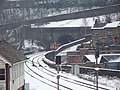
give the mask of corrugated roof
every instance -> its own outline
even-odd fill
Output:
[[[0,41],[0,55],[6,59],[7,61],[8,62],[12,64],[14,64],[18,62],[20,62],[28,58],[26,58],[26,57],[19,52],[17,50],[4,40]]]

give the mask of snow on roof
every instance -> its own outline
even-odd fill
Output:
[[[112,60],[108,61],[111,62],[120,62],[120,56],[119,58]]]
[[[100,30],[105,28],[103,27],[91,27],[92,30],[96,29],[100,29]]]
[[[91,40],[87,42],[82,43],[85,44],[89,44],[93,41]]]
[[[86,27],[90,26],[89,27],[93,26],[94,23],[93,18],[87,18],[86,21],[83,19],[79,19],[67,20],[55,22],[50,22],[49,24],[45,24],[40,26],[36,26],[33,24],[31,24],[31,28],[38,28],[51,27],[83,27],[88,26]]]
[[[118,56],[119,55],[120,57],[120,54],[100,54],[98,60],[97,58],[98,62],[98,65],[100,63],[102,56],[113,56],[117,55]],[[96,62],[95,55],[84,55],[92,62]],[[115,61],[114,62],[120,61],[120,58],[119,58],[115,60],[110,60],[110,62],[113,61],[111,62]]]
[[[118,27],[120,25],[120,21],[114,21],[116,22],[108,23],[103,27],[105,28]]]
[[[120,26],[120,21],[115,21],[111,23],[107,23],[104,27],[92,27],[90,28],[94,30],[95,29],[101,29],[110,28],[114,28]]]
[[[95,55],[85,55],[90,61],[91,62],[96,62]],[[99,65],[102,55],[100,55],[98,59],[97,60]]]
[[[117,54],[102,54],[100,55],[107,56],[113,56],[120,55],[119,53]]]

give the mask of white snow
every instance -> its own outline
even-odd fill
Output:
[[[101,60],[102,55],[103,56],[119,56],[120,57],[120,54],[100,54],[97,60],[99,65],[100,62]],[[96,62],[95,55],[84,55],[92,62]],[[120,61],[120,58],[116,59],[117,60],[111,60],[108,62],[116,62]]]
[[[120,62],[120,56],[119,58],[112,60],[108,61],[111,62]]]
[[[53,81],[56,82],[57,82],[57,81],[56,77],[57,71],[54,69],[52,69],[45,64],[42,60],[43,59],[45,59],[44,54],[47,52],[40,53],[27,56],[27,57],[31,59],[28,59],[37,63],[33,63],[38,67],[33,67],[31,62],[29,61],[28,60],[27,64],[29,67],[28,69],[25,65],[25,71],[26,71],[30,74],[29,76],[26,72],[25,75],[25,83],[30,83],[30,90],[56,90],[57,85],[51,82]],[[36,26],[33,24],[32,23],[31,28],[38,28],[51,27],[55,28],[53,27],[78,27],[93,26],[94,22],[93,18],[87,18],[86,21],[84,19],[80,19],[68,20],[56,22],[50,22],[49,24],[45,24],[41,26]],[[120,79],[116,78],[100,77],[99,78],[99,86],[106,87],[110,89],[111,90],[116,90],[116,87],[119,90],[120,90]],[[60,84],[61,84],[73,89],[74,90],[92,90],[84,86],[78,85],[77,85],[79,83],[72,80],[68,79],[66,79],[71,81],[74,83],[72,83],[64,80],[62,79],[64,78],[60,77]],[[78,78],[78,77],[71,74],[63,73],[65,72],[60,72],[60,75],[76,80],[81,81],[85,83],[89,83],[90,84],[95,85],[94,83],[86,80],[84,80],[80,78]],[[116,22],[111,23],[107,24],[104,28],[111,27],[111,26],[116,27],[116,25],[120,26],[120,23]],[[62,52],[64,52],[76,50],[77,44],[76,46],[69,48]],[[40,64],[47,69],[53,72],[51,73],[47,71],[43,68],[38,66],[38,60]],[[94,55],[90,56],[88,55],[89,58],[91,58],[91,61],[95,62],[95,59]],[[40,75],[50,80],[52,80],[50,81],[49,81],[35,74],[34,72],[35,72]],[[92,76],[83,75],[83,77],[92,78],[90,77]],[[60,86],[60,89],[64,90],[68,90],[64,88]],[[100,57],[98,59],[98,63],[100,62],[101,54]],[[30,76],[30,75],[34,76],[34,78]],[[46,85],[49,84],[52,85],[52,86]],[[45,73],[49,73],[50,75],[47,74]],[[50,61],[50,63],[54,63],[52,62]],[[93,79],[94,77],[94,76],[92,77]],[[56,73],[56,74],[52,74],[55,73]],[[52,75],[54,76],[49,76]],[[73,84],[76,83],[77,83],[77,84]],[[47,61],[49,61],[48,59]],[[47,84],[45,84],[46,82]],[[54,87],[52,87],[53,85]],[[29,62],[31,63],[28,63]],[[32,70],[34,71],[31,71]],[[43,81],[45,82],[42,82]]]
[[[89,27],[93,26],[94,22],[93,18],[88,18],[84,19],[79,19],[67,20],[55,22],[50,22],[49,24],[45,24],[41,26],[36,26],[33,24],[32,23],[31,28],[39,28],[50,27],[54,28],[55,27],[86,27],[84,26],[88,27],[89,25]]]
[[[90,61],[91,62],[96,62],[95,55],[85,55]],[[98,62],[99,65],[102,55],[100,55],[97,60]]]
[[[42,58],[44,55],[44,53],[37,53],[39,54],[34,54],[33,56],[31,55],[27,57],[31,58],[28,60],[31,60],[31,61],[28,61],[26,64],[30,67],[28,68],[25,64],[25,70],[27,73],[25,73],[25,83],[30,83],[30,90],[56,90],[57,85],[51,82],[57,82],[56,75],[57,77],[57,71],[54,69],[49,68],[42,60]],[[73,90],[94,90],[87,87],[80,85],[80,83],[79,83],[75,81],[72,80],[75,80],[90,84],[95,85],[94,83],[89,81],[78,78],[78,77],[71,74],[66,74],[68,73],[62,72],[60,71],[59,75],[66,77],[67,77],[66,79],[62,77],[60,77],[60,84],[70,88]],[[98,84],[100,85],[98,86],[101,86],[105,88],[111,88],[111,90],[114,90],[114,87],[108,87],[105,85]],[[65,88],[63,88],[65,87],[60,86],[60,89],[65,90],[69,90]],[[36,66],[37,67],[32,66],[32,62],[30,62],[32,61],[36,62],[34,63]],[[52,73],[48,71],[43,68],[44,66],[47,69],[53,72],[53,73]],[[43,67],[39,67],[38,62],[43,66]],[[47,86],[47,84],[50,84],[51,85],[55,87],[52,87],[48,85]],[[34,76],[34,78],[30,76],[30,75]],[[49,80],[46,80],[45,78],[49,79]],[[26,74],[29,73],[31,75]],[[43,77],[38,76],[41,75]],[[56,74],[53,74],[54,72]],[[36,72],[37,74],[35,74]],[[39,75],[37,75],[38,73]],[[40,81],[38,80],[42,80]],[[49,81],[50,79],[51,81]],[[42,83],[41,81],[42,81],[43,81]],[[78,83],[79,85],[77,85]],[[32,70],[34,71],[31,71]],[[44,83],[43,82],[46,82]],[[45,83],[48,83],[46,84]]]
[[[104,27],[105,28],[112,28],[110,27],[114,28],[112,27],[118,27],[120,23],[120,21],[114,21],[114,22],[106,24]]]
[[[49,67],[48,65],[45,64],[42,60],[45,59],[45,56],[44,55],[49,52],[39,52],[39,53],[31,54],[31,55],[27,55],[28,58],[30,59],[28,61],[27,64],[29,66],[29,68],[25,65],[25,70],[27,73],[25,73],[25,83],[29,83],[30,86],[30,89],[29,90],[56,90],[57,85],[51,82],[57,82],[56,76],[57,76],[57,71],[56,70]],[[95,85],[95,83],[94,82],[90,82],[91,81],[83,80],[84,79],[78,78],[77,76],[75,76],[69,73],[70,74],[61,71],[61,70],[59,74],[65,77],[70,78],[70,79],[66,79],[64,80],[62,77],[60,77],[60,84],[64,85],[74,90],[80,90],[81,89],[81,90],[93,90],[93,89],[88,88],[84,86],[78,85],[77,84],[80,84],[80,83],[74,81],[73,80],[81,81],[85,83],[92,84],[92,85]],[[101,77],[101,76],[99,76],[99,80],[98,80],[99,81],[99,86],[106,87],[109,88],[109,90],[116,90],[116,88],[119,90],[120,89],[120,79],[116,77],[113,78],[109,78],[109,77]],[[90,75],[81,75],[81,77],[89,80],[89,79],[94,81],[95,80],[95,76],[90,76]],[[78,45],[73,46],[73,47],[69,48],[62,52],[66,53],[67,51],[73,51],[76,50],[76,49]],[[92,60],[95,61],[94,55],[91,56],[91,55],[88,55],[89,58],[91,58]],[[67,90],[66,88],[60,86],[60,89],[62,89],[62,90]],[[35,74],[36,73],[46,78],[46,79],[45,79]],[[45,68],[53,72],[53,73],[50,73],[49,71],[47,71],[44,69]],[[32,66],[32,62],[31,61],[33,61],[35,65],[35,66],[37,66],[37,67]],[[38,61],[44,68],[41,67],[39,67]],[[105,55],[110,55],[110,54],[105,54]],[[116,55],[116,54],[111,54],[111,55]],[[50,63],[53,63],[54,64],[51,60]],[[52,81],[45,80],[48,79]],[[65,80],[69,80],[69,81],[65,81]],[[46,59],[48,62],[49,60]],[[29,73],[30,75],[26,74]],[[25,44],[29,46],[28,44]],[[100,55],[100,58],[102,55]],[[120,54],[118,54],[119,56]],[[53,73],[55,73],[54,75]],[[49,76],[48,74],[50,74]],[[31,77],[30,75],[32,75]],[[72,81],[71,79],[73,79]],[[51,87],[50,85],[52,85]],[[120,58],[118,59],[119,60]],[[33,70],[33,71],[30,71]],[[45,74],[48,73],[48,74]],[[31,62],[29,63],[29,62]],[[31,68],[29,69],[29,68]],[[32,69],[30,70],[30,69]],[[33,72],[33,71],[35,71]],[[36,72],[34,73],[34,72]],[[73,82],[71,83],[71,82]],[[30,60],[30,61],[29,61]],[[52,76],[53,75],[53,76]],[[32,77],[33,76],[33,77]],[[48,85],[49,84],[49,85]]]
[[[115,21],[111,23],[107,23],[105,26],[101,27],[91,27],[91,29],[100,29],[111,28],[115,28],[120,26],[120,21]]]
[[[28,49],[33,49],[40,50],[38,49],[43,50],[45,49],[41,46],[39,46],[34,42],[31,41],[33,40],[24,40],[24,44],[22,48],[25,49],[30,48]]]
[[[83,39],[79,39],[75,41],[65,44],[59,47],[56,51],[65,46],[79,42],[85,40],[85,38],[81,38]],[[72,51],[75,50],[77,49],[75,48],[79,45],[74,45],[73,47],[67,48]],[[67,49],[66,48],[66,50],[67,50]],[[65,50],[64,49],[64,51],[65,51]]]

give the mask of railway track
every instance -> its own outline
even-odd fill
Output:
[[[37,73],[33,70],[27,65],[27,62],[25,62],[25,64],[30,71],[31,71],[38,76],[47,80],[51,82],[52,83],[56,84],[57,87],[57,83],[41,75]],[[68,90],[74,90],[70,88],[61,84],[59,84],[60,86]]]
[[[40,62],[42,61],[40,61],[41,59],[40,58],[42,57],[40,55],[37,55],[33,57],[32,60],[29,63],[34,64],[35,66],[38,70],[41,71],[40,68],[38,66],[42,67],[42,68],[48,72],[42,71],[44,73],[50,76],[52,76],[52,77],[56,77],[57,74],[55,72],[53,72],[51,70],[49,70],[43,66],[42,65]],[[76,84],[77,85],[83,86],[89,88],[89,89],[95,89],[96,87],[95,85],[92,84],[85,83],[77,80],[72,79],[64,76],[66,76],[60,75],[61,79],[67,82]],[[100,90],[109,90],[110,89],[104,88],[100,86],[98,87]],[[72,88],[71,90],[73,90]],[[37,74],[36,72],[35,72]],[[37,60],[36,59],[37,59]],[[36,61],[35,61],[36,60]],[[69,89],[70,89],[70,88]]]

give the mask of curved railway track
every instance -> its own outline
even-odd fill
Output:
[[[39,81],[52,87],[58,89],[56,87],[52,85],[41,80],[37,78],[28,72],[26,70],[25,73],[26,73],[33,78]]]
[[[45,79],[51,82],[52,83],[56,84],[57,86],[57,83],[47,78],[46,78],[43,76],[37,73],[28,66],[26,62],[25,63],[25,64],[30,71],[32,71],[32,72],[40,77]],[[69,90],[74,90],[70,88],[61,84],[58,84],[61,86]]]
[[[68,82],[73,83],[77,85],[83,86],[91,89],[95,89],[95,86],[91,85],[92,86],[88,85],[90,86],[84,85],[84,83],[71,79],[61,75],[59,76],[62,77],[61,79]],[[57,75],[56,73],[49,71],[51,70],[46,69],[44,69],[50,72],[50,73],[44,72],[46,71],[42,71],[37,67],[36,66],[37,69],[46,74],[53,77],[56,77]],[[51,72],[53,74],[50,74]],[[69,80],[74,80],[72,81]],[[75,82],[74,83],[74,81],[75,81]],[[106,90],[106,89],[105,88],[105,90]]]
[[[65,77],[66,76],[60,75],[61,79],[70,83],[73,83],[77,85],[83,86],[89,88],[89,89],[95,89],[97,87],[94,85],[93,84],[88,84],[88,83],[86,83],[66,77]],[[40,60],[41,60],[40,58],[42,57],[40,55],[37,55],[33,57],[32,60],[31,59],[29,63],[31,63],[31,64],[36,64],[38,65],[47,71],[48,71],[48,72],[42,71],[44,73],[50,76],[55,77],[57,74],[49,70],[43,66],[41,65]],[[110,90],[106,88],[103,88],[103,87],[98,87],[99,89],[101,89],[101,90]],[[37,69],[41,71],[39,67],[36,66]],[[69,90],[74,90],[69,88]],[[35,62],[36,59],[38,60]],[[37,74],[36,72],[33,72]],[[66,87],[67,89],[68,87]],[[49,73],[48,73],[49,72]],[[64,86],[63,86],[64,87]]]
[[[74,80],[74,79],[69,78],[62,75],[60,75],[62,78],[64,78],[63,80],[76,84],[78,85],[84,86],[91,89],[95,89],[96,87],[95,85],[89,84],[88,83],[85,83],[77,80]],[[44,66],[43,68],[48,71],[54,74],[54,75],[58,75],[55,73],[47,69]],[[102,87],[98,87],[99,89],[102,89],[102,90],[110,90]],[[75,81],[75,82],[72,82],[72,81]],[[75,83],[76,81],[77,83]],[[40,64],[39,62],[38,63]],[[67,79],[67,80],[64,79]],[[72,80],[72,81],[69,80]],[[41,65],[42,66],[42,65]],[[79,84],[78,83],[79,83]]]

